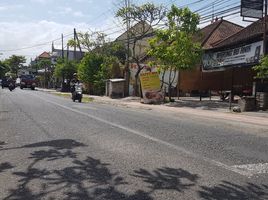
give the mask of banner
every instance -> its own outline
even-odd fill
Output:
[[[168,92],[168,87],[169,79],[170,75],[172,77],[176,76],[172,84],[173,89],[174,88],[177,86],[178,80],[178,71],[172,71],[166,70],[166,72],[164,73],[162,72],[158,73],[159,79],[160,79],[160,83],[163,84],[162,90],[166,89],[166,92]],[[137,95],[135,94],[134,94],[135,76],[137,72],[138,68],[137,64],[133,63],[131,63],[130,66],[130,75],[129,94],[132,95]],[[158,70],[159,66],[150,66],[145,64],[141,64],[139,65],[143,68],[141,72],[139,73],[152,72],[158,72]]]
[[[144,103],[158,103],[163,102],[164,98],[164,96],[161,90],[160,85],[160,81],[159,76],[157,72],[146,72],[140,74],[140,78],[142,91]]]
[[[209,70],[219,70],[224,68],[225,67],[239,65],[237,66],[242,66],[251,65],[259,63],[260,58],[263,53],[263,41],[259,41],[251,44],[240,47],[235,48],[223,51],[213,52],[207,52],[204,54],[202,59],[203,63],[203,69],[204,71]]]

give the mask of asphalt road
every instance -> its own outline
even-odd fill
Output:
[[[206,199],[210,200],[215,199],[221,200],[234,199],[268,199],[268,129],[239,123],[194,117],[190,115],[167,112],[123,107],[97,103],[74,103],[69,99],[42,92],[16,89],[16,91],[0,90],[0,199],[19,199],[32,200],[45,199],[52,200],[57,199],[76,200],[80,199],[99,200],[131,200]]]

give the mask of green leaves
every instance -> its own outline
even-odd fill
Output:
[[[65,78],[69,80],[73,77],[73,75],[77,70],[77,65],[78,65],[76,61],[72,61],[65,59],[57,59],[57,61],[54,72],[54,76],[58,78]]]
[[[201,50],[201,44],[197,43],[192,40],[194,34],[196,34],[198,30],[197,27],[199,20],[199,16],[193,13],[187,8],[180,9],[173,5],[170,12],[167,14],[168,20],[168,28],[165,30],[161,29],[157,31],[155,37],[149,41],[150,47],[148,54],[154,57],[162,67],[167,68],[166,66],[177,69],[188,69],[195,66],[200,60],[202,51]]]
[[[6,62],[9,67],[11,73],[13,73],[17,75],[18,71],[23,65],[26,61],[26,58],[23,56],[12,55],[12,56],[7,59]]]
[[[253,71],[254,69],[257,73],[255,77],[256,78],[263,79],[268,78],[268,56],[264,56],[264,58],[263,56],[259,65],[253,67]]]
[[[155,4],[151,3],[146,3],[140,6],[134,5],[134,4],[128,7],[123,7],[118,10],[115,16],[120,18],[126,23],[128,19],[137,23],[142,22],[146,22],[151,25],[155,21],[157,23],[163,19],[166,16],[165,9],[163,6],[156,6]]]

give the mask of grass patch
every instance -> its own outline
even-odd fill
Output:
[[[82,102],[88,103],[93,101],[94,99],[90,97],[83,97],[82,100]]]
[[[62,97],[67,98],[71,98],[71,93],[65,93],[53,92],[52,94]],[[92,97],[84,96],[83,95],[82,102],[87,103],[92,102],[94,99]]]
[[[55,95],[60,96],[66,98],[71,98],[71,94],[65,93],[52,93]]]

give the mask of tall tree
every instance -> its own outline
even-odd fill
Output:
[[[118,10],[115,17],[121,18],[125,24],[130,23],[132,27],[126,33],[129,39],[130,40],[125,42],[130,44],[128,44],[130,48],[129,56],[130,62],[136,63],[138,67],[137,71],[135,75],[135,84],[134,89],[135,95],[138,95],[138,83],[139,75],[143,68],[141,61],[146,55],[145,49],[146,49],[148,39],[152,36],[153,30],[154,27],[158,26],[160,22],[164,19],[166,15],[165,9],[162,5],[158,6],[151,3],[145,3],[145,4],[138,6],[134,4],[128,7],[123,7]],[[129,68],[130,67],[126,66],[126,74],[130,73],[129,72]],[[126,75],[127,83],[129,83],[128,77]]]
[[[18,71],[23,65],[26,61],[26,58],[23,56],[12,55],[12,56],[7,59],[7,63],[10,69],[10,72],[16,75],[16,76],[18,75]]]
[[[169,72],[181,70],[186,70],[196,66],[196,64],[200,62],[202,52],[200,43],[194,41],[194,36],[198,33],[199,15],[192,12],[187,8],[178,8],[172,4],[171,10],[167,14],[167,29],[160,29],[156,31],[156,36],[150,40],[150,49],[147,53],[155,58],[155,63],[160,64],[160,70],[164,71],[169,70]],[[176,77],[171,77],[172,73],[170,73],[168,86],[169,90],[169,100],[171,100],[171,90],[172,84],[175,78]],[[176,73],[173,73],[175,76]]]

